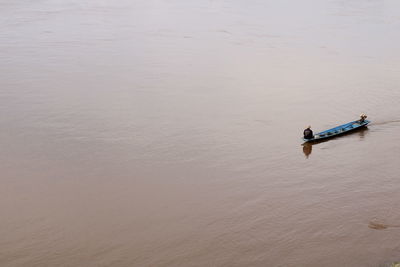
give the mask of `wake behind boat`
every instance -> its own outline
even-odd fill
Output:
[[[304,131],[304,135],[303,140],[306,142],[313,142],[333,137],[358,129],[358,128],[367,126],[370,122],[371,121],[364,119],[367,117],[364,113],[360,115],[361,119],[359,120],[353,121],[324,131],[317,133],[313,135],[312,132],[309,127]]]

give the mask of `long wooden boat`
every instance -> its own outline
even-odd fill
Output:
[[[370,122],[369,120],[365,120],[361,123],[358,119],[357,121],[353,121],[333,128],[314,134],[314,136],[312,139],[308,139],[302,138],[305,142],[313,142],[318,141],[324,139],[330,138],[358,129],[358,128],[367,126]]]

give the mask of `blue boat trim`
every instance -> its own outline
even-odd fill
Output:
[[[314,138],[310,139],[306,139],[304,138],[302,139],[306,142],[311,142],[333,137],[342,134],[356,129],[367,125],[371,122],[368,120],[363,121],[365,122],[361,122],[357,120],[358,121],[353,121],[333,128],[314,134]]]

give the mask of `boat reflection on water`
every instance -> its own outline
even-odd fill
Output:
[[[310,143],[307,143],[303,144],[303,152],[307,159],[309,156],[312,152],[312,144]]]
[[[360,140],[364,139],[365,135],[367,134],[368,128],[369,127],[365,127],[363,128],[358,131],[357,132],[359,136]]]
[[[348,133],[343,134],[337,137],[333,137],[332,139],[325,139],[320,141],[303,143],[302,145],[302,149],[305,156],[308,159],[312,152],[312,148],[314,145],[318,145],[318,144],[327,142],[333,139],[340,138],[347,135],[353,135],[357,133],[359,137],[359,140],[362,141],[365,137],[369,129],[367,128],[369,127],[363,127],[361,128]]]

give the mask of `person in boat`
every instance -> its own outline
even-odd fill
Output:
[[[313,132],[311,129],[311,126],[309,126],[304,130],[303,135],[304,133],[304,138],[307,139],[312,139],[314,137]]]
[[[361,115],[360,113],[360,118],[359,122],[362,123],[364,122],[367,117],[367,115],[363,113]]]

